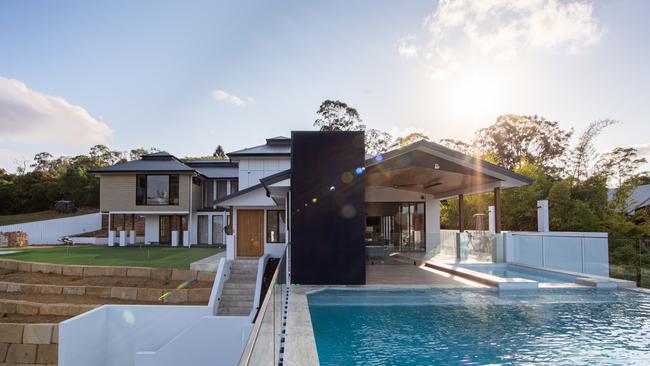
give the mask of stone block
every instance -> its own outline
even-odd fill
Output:
[[[5,360],[6,355],[8,348],[9,345],[6,343],[0,343],[0,362]]]
[[[62,294],[67,295],[84,295],[85,293],[86,287],[84,286],[63,286],[62,290]]]
[[[46,263],[32,263],[31,267],[31,271],[34,272],[38,272],[50,274],[62,274],[62,270],[61,265]]]
[[[23,301],[16,303],[16,312],[17,314],[28,315],[38,315],[40,312],[41,305],[39,304]]]
[[[58,340],[59,330],[58,324],[54,324],[53,327],[52,339],[52,343],[58,344]]]
[[[53,324],[25,324],[24,327],[22,344],[49,344],[52,342],[52,338]]]
[[[56,364],[58,361],[58,344],[42,344],[38,345],[36,358],[36,362],[40,364]]]
[[[1,260],[0,263],[0,268],[13,271],[17,271],[18,269],[18,262],[13,260]]]
[[[155,302],[159,301],[160,296],[163,294],[164,290],[158,289],[142,288],[138,288],[137,291],[137,300],[140,301],[146,301]]]
[[[127,268],[125,267],[106,267],[106,275],[109,276],[122,277],[126,277],[127,275]]]
[[[130,287],[113,287],[111,288],[110,289],[110,297],[115,298],[127,300],[136,300],[137,298],[138,288]]]
[[[186,281],[187,280],[196,280],[197,278],[197,271],[192,270],[178,269],[173,269],[172,272],[172,280]]]
[[[167,297],[165,298],[165,302],[170,303],[184,303],[188,301],[188,294],[187,290],[183,289],[175,289],[177,290],[172,290],[171,294]]]
[[[33,263],[29,262],[18,261],[17,264],[17,270],[20,272],[31,272],[32,264]]]
[[[30,284],[20,284],[20,292],[24,293],[28,293],[35,294],[41,293],[41,287],[40,285]]]
[[[27,344],[11,344],[8,349],[5,361],[7,363],[19,363],[32,364],[35,362],[36,356],[37,345]]]
[[[132,267],[128,267],[127,272],[127,276],[130,277],[135,277],[150,278],[151,274],[151,269],[149,268]]]
[[[0,282],[0,292],[6,292],[7,290],[8,283],[6,282]]]
[[[163,280],[167,280],[171,279],[172,271],[172,269],[162,268],[152,268],[150,278],[155,279]]]
[[[197,275],[197,280],[199,281],[210,282],[214,282],[214,281],[216,274],[215,272],[199,271]]]
[[[62,294],[62,290],[63,288],[62,286],[54,285],[41,285],[41,289],[40,293],[43,294]]]
[[[84,266],[83,271],[83,276],[86,277],[90,277],[105,276],[106,274],[106,267],[96,266]]]
[[[0,323],[0,343],[21,343],[23,335],[23,328],[24,328],[23,324],[4,323]]]
[[[111,288],[109,287],[93,286],[87,286],[85,290],[85,295],[90,296],[107,297],[111,297]]]
[[[22,287],[20,283],[13,283],[9,282],[11,283],[7,283],[6,290],[6,292],[22,292]]]
[[[191,302],[203,302],[207,303],[209,299],[211,293],[211,289],[209,288],[198,288],[196,289],[189,289],[188,292],[188,301]]]
[[[16,313],[16,303],[12,301],[8,301],[6,300],[4,301],[0,300],[0,313],[3,313],[12,314]]]
[[[68,265],[62,265],[62,274],[68,276],[82,277],[83,275],[84,270],[84,266]]]

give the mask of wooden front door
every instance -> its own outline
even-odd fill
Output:
[[[262,256],[264,252],[263,222],[264,216],[263,210],[237,210],[237,256]]]

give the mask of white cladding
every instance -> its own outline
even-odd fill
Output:
[[[286,170],[290,168],[290,157],[283,157],[281,158],[271,158],[267,159],[257,158],[241,158],[239,161],[239,191],[259,183],[260,179],[277,173]]]

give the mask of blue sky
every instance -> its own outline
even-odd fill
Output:
[[[501,114],[537,114],[579,131],[596,118],[615,118],[623,123],[606,131],[597,143],[601,152],[616,146],[636,146],[650,156],[650,73],[650,25],[645,18],[650,12],[650,1],[463,0],[454,2],[418,1],[270,1],[228,3],[211,1],[113,1],[104,3],[83,1],[0,1],[0,166],[14,171],[14,159],[31,158],[40,150],[64,155],[85,152],[93,143],[105,143],[118,150],[155,146],[179,155],[208,155],[218,143],[228,151],[262,143],[265,137],[289,134],[291,130],[311,130],[316,110],[325,98],[341,99],[358,109],[366,125],[400,135],[417,130],[426,133],[435,141],[445,137],[470,140],[475,130],[490,124]]]

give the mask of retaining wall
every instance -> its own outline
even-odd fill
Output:
[[[53,365],[58,363],[58,324],[26,324],[0,323],[0,364],[22,364]]]

